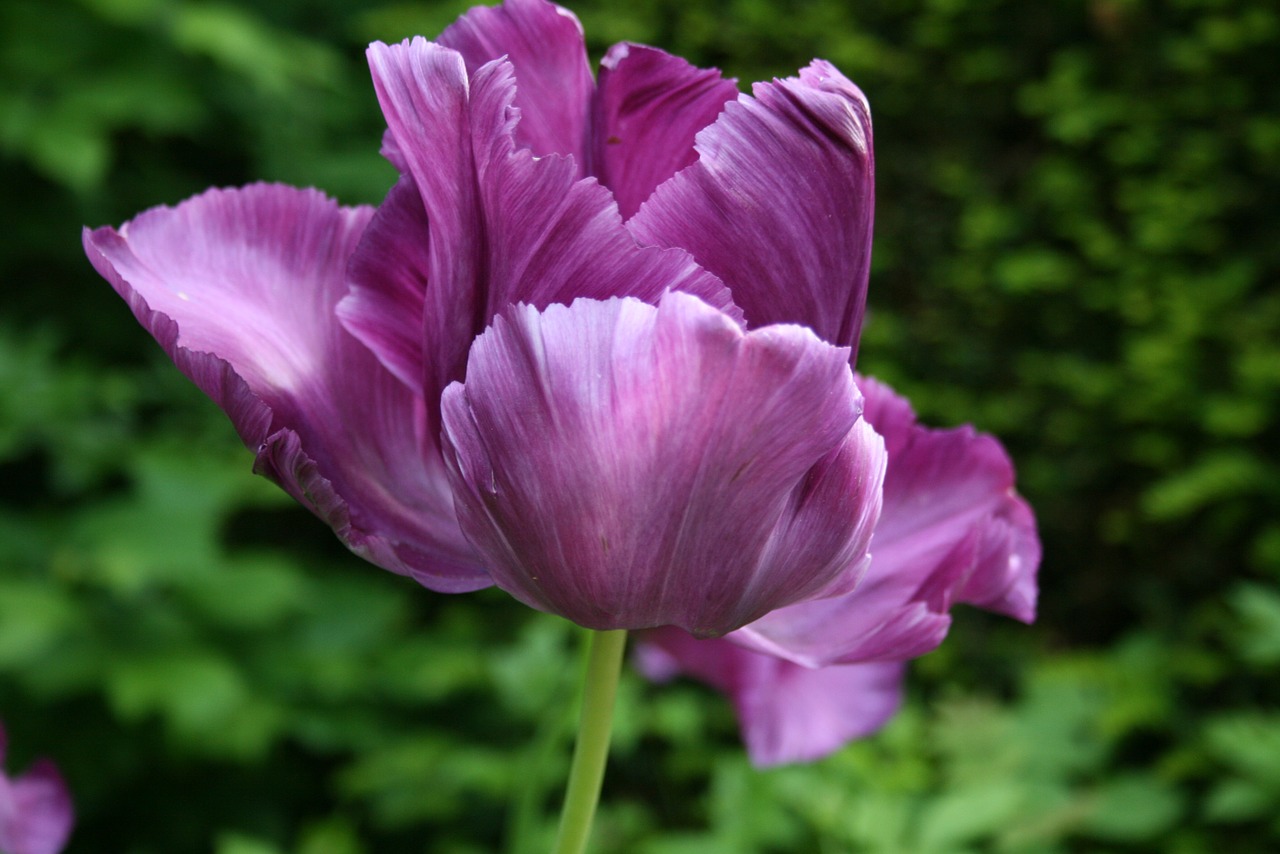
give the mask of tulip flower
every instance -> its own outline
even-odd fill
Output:
[[[58,854],[67,843],[74,821],[73,806],[66,786],[55,765],[47,759],[38,760],[24,775],[10,778],[3,772],[7,743],[5,729],[0,724],[0,852],[7,854]]]
[[[850,367],[865,302],[872,200],[870,118],[863,95],[831,66],[818,61],[792,79],[756,85],[753,97],[740,96],[733,82],[652,48],[622,44],[609,52],[594,83],[577,19],[543,0],[512,0],[502,7],[473,9],[433,42],[417,39],[368,49],[374,87],[388,124],[383,150],[403,174],[378,209],[340,207],[317,192],[272,185],[209,191],[176,207],[152,209],[120,227],[84,231],[86,253],[177,365],[227,412],[264,473],[331,526],[357,554],[441,592],[463,592],[496,583],[523,601],[593,628],[639,629],[674,624],[702,636],[725,634],[786,604],[852,589],[865,567],[866,545],[878,511],[884,449],[862,420]],[[527,403],[540,393],[547,404],[535,429],[529,408],[492,415],[527,427],[496,447],[476,414]],[[569,412],[602,405],[600,395],[613,396],[594,426],[592,455],[564,431]],[[514,377],[511,349],[529,346],[535,338],[561,361]],[[447,386],[465,380],[451,422],[441,410]],[[664,364],[641,372],[633,360],[657,355]],[[476,475],[507,477],[500,495]]]
[[[878,697],[897,684],[900,662],[938,643],[951,601],[972,601],[1025,615],[1034,566],[977,572],[1007,550],[986,501],[996,447],[984,438],[909,455],[898,447],[918,434],[873,416],[881,390],[858,389],[852,370],[865,307],[874,205],[871,115],[861,91],[824,60],[742,95],[733,81],[650,47],[622,43],[608,51],[593,79],[577,18],[544,0],[509,0],[501,7],[472,9],[435,40],[370,45],[368,61],[387,127],[381,149],[401,175],[377,209],[342,207],[316,191],[262,184],[204,193],[173,208],[153,208],[120,227],[84,231],[86,254],[182,371],[225,410],[264,473],[324,521],[356,554],[440,592],[463,592],[495,584],[523,602],[597,630],[584,733],[610,708],[624,630],[678,631],[675,647],[655,633],[646,648],[732,692],[743,680],[679,654],[683,639],[725,637],[715,656],[769,656],[777,676],[752,676],[753,684],[793,685],[804,703],[831,690],[807,675],[826,665],[847,691]],[[859,728],[832,723],[820,748],[806,742],[752,750],[765,761],[819,753]],[[604,753],[598,741],[572,776],[597,787]],[[1025,504],[1007,524],[1034,541]],[[889,662],[892,669],[848,675],[849,662]],[[894,703],[876,700],[872,717],[882,718]],[[581,826],[561,850],[580,850]]]

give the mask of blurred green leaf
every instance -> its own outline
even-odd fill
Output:
[[[997,782],[970,786],[944,795],[931,802],[920,819],[918,834],[918,850],[924,852],[961,850],[965,844],[995,835],[1026,810],[1026,790],[1020,783],[1013,780],[1003,780]]]
[[[170,23],[175,44],[182,49],[207,56],[269,91],[286,92],[291,85],[333,84],[338,73],[338,60],[329,48],[272,28],[251,11],[228,4],[209,2],[190,2],[177,5]]]
[[[1107,782],[1094,793],[1095,801],[1085,825],[1091,836],[1114,841],[1140,841],[1159,836],[1176,825],[1183,813],[1182,799],[1170,786],[1153,778],[1141,775],[1128,775]]]
[[[323,821],[317,822],[306,828],[297,847],[297,854],[362,854],[366,850],[359,840],[359,833],[350,821],[342,817],[333,817]]]
[[[1280,714],[1237,713],[1217,717],[1208,722],[1205,738],[1211,753],[1239,773],[1269,787],[1276,796],[1280,797]]]
[[[1214,502],[1251,493],[1270,482],[1269,474],[1253,456],[1237,451],[1221,451],[1207,454],[1193,466],[1159,481],[1147,491],[1144,502],[1146,510],[1152,517],[1160,520],[1181,518]]]
[[[1240,779],[1227,779],[1216,784],[1207,797],[1204,807],[1205,817],[1210,821],[1228,823],[1242,822],[1272,816],[1276,806],[1276,794],[1252,781]]]
[[[1273,589],[1253,584],[1245,584],[1234,590],[1233,603],[1241,622],[1237,636],[1237,642],[1244,657],[1259,666],[1280,663],[1280,594]]]
[[[216,854],[281,854],[281,849],[263,840],[237,834],[224,834],[218,838],[215,850]]]

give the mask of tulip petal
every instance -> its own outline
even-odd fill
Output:
[[[338,303],[337,314],[346,329],[374,352],[385,367],[419,396],[423,396],[423,321],[431,260],[429,252],[429,225],[420,194],[411,178],[402,177],[392,188],[373,216],[348,266],[348,294]]]
[[[1034,513],[1028,503],[1017,494],[1009,494],[995,511],[983,530],[983,536],[978,545],[977,565],[957,597],[957,601],[973,605],[1029,623],[1035,621],[1037,598],[1037,572],[1042,554]]]
[[[746,650],[725,639],[698,640],[676,628],[663,628],[641,634],[636,652],[637,666],[648,678],[663,682],[682,673],[703,681],[727,695],[735,707],[742,735],[752,762],[759,767],[816,760],[830,754],[852,740],[866,736],[881,728],[900,708],[905,665],[897,662],[844,665],[809,669],[784,660]]]
[[[729,104],[717,120],[697,135],[698,161],[660,186],[627,224],[642,244],[687,247],[701,265],[727,283],[751,326],[783,322],[808,325],[824,340],[856,350],[863,315],[870,261],[873,202],[873,161],[870,112],[862,93],[827,62],[815,61],[796,78],[754,85],[754,95]]]
[[[352,550],[383,567],[412,576],[430,588],[454,593],[490,584],[458,530],[437,454],[422,453],[435,443],[423,435],[423,405],[335,320],[334,308],[345,289],[346,262],[373,212],[365,208],[343,209],[319,193],[274,185],[256,185],[239,190],[211,190],[175,208],[155,208],[116,229],[85,230],[87,255],[183,372],[227,412],[245,443],[257,452],[256,470],[272,479],[328,524]]]
[[[693,297],[672,292],[656,308],[634,299],[577,300],[569,307],[514,307],[502,313],[472,347],[466,382],[449,386],[443,400],[444,448],[463,530],[486,559],[496,583],[520,600],[597,630],[677,625],[699,636],[721,635],[781,605],[853,585],[878,511],[883,462],[882,443],[862,420],[845,349],[829,346],[799,326],[775,326],[745,334],[733,319]]]
[[[65,844],[74,823],[74,811],[69,791],[56,767],[49,760],[39,760],[24,774],[12,780],[3,771],[7,752],[7,732],[0,723],[0,850],[12,854],[58,854]]]
[[[425,326],[422,388],[432,426],[439,416],[434,403],[447,383],[463,377],[469,345],[503,306],[520,302],[540,307],[581,297],[635,296],[655,303],[665,289],[686,290],[725,310],[737,313],[725,285],[696,265],[686,251],[639,247],[621,222],[611,194],[594,180],[577,180],[574,162],[559,156],[536,157],[527,149],[516,149],[511,134],[518,117],[511,107],[516,91],[508,61],[485,64],[469,78],[459,53],[419,39],[393,46],[372,44],[369,57],[379,100],[422,201],[429,227],[427,255],[413,257],[428,268],[415,274],[426,289],[424,318],[386,315],[375,324],[388,328],[420,322]],[[378,250],[380,238],[371,235],[371,247],[361,247],[353,264],[369,271],[358,285],[379,287],[378,265],[387,265],[387,279],[405,272],[390,269],[413,251],[394,257]],[[390,365],[398,363],[395,355],[356,327],[355,332]],[[399,341],[412,333],[406,330],[393,336]],[[422,240],[417,232],[401,240]]]
[[[505,56],[513,66],[516,85],[514,104],[522,117],[515,131],[516,146],[530,148],[535,155],[557,154],[573,156],[577,167],[576,177],[582,177],[589,165],[587,144],[591,99],[594,87],[581,24],[569,10],[543,0],[508,0],[498,7],[474,7],[446,29],[435,42],[461,54],[468,72],[473,75],[484,65]]]
[[[68,789],[56,767],[47,760],[39,760],[25,774],[10,782],[0,777],[0,850],[12,854],[58,854],[67,843],[74,821],[74,809]]]
[[[399,171],[403,173],[408,171],[408,164],[391,131],[387,129],[383,134],[379,153]]]
[[[680,58],[651,47],[622,43],[612,47],[602,60],[595,108],[594,173],[614,193],[624,220],[630,218],[659,185],[696,160],[694,140],[739,93],[734,80],[722,78],[719,71],[699,69]]]
[[[796,604],[771,613],[731,637],[741,644],[809,666],[881,660],[904,660],[929,652],[941,642],[950,624],[949,609],[955,602],[969,602],[1028,621],[1034,618],[1035,574],[1040,557],[1032,512],[1013,489],[1014,467],[997,440],[969,429],[935,430],[918,425],[908,402],[874,379],[859,380],[866,398],[865,418],[884,436],[889,455],[882,514],[873,539],[871,565],[861,585],[848,595]]]
[[[953,601],[976,605],[1029,623],[1035,619],[1036,575],[1041,555],[1034,514],[1015,490],[1015,470],[1011,459],[998,440],[967,427],[943,430],[919,426],[908,402],[886,385],[866,376],[858,380],[866,398],[866,418],[886,439],[891,462],[885,486],[885,511],[876,532],[876,554],[894,565],[946,564],[947,559],[963,558],[964,568],[950,573],[955,579],[936,606],[946,609]]]

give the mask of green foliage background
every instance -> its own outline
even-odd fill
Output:
[[[791,73],[815,55],[831,59],[867,91],[875,111],[879,198],[871,312],[859,364],[909,394],[932,424],[974,423],[1006,440],[1043,529],[1042,619],[1031,629],[974,612],[960,614],[948,644],[913,667],[910,705],[884,732],[817,764],[758,773],[746,764],[727,705],[693,683],[655,687],[628,675],[597,839],[598,852],[1174,852],[1263,851],[1280,846],[1280,419],[1280,246],[1276,202],[1280,195],[1280,10],[1245,0],[870,0],[845,4],[774,0],[650,1],[617,5],[578,3],[594,54],[618,39],[654,43],[747,81]],[[466,3],[206,0],[8,0],[0,5],[0,277],[0,713],[11,733],[10,771],[48,753],[69,777],[81,817],[70,852],[215,852],[219,854],[546,851],[571,738],[577,655],[572,627],[493,594],[437,596],[353,558],[314,520],[248,471],[251,460],[220,413],[176,373],[82,256],[77,232],[204,189],[265,179],[323,187],[346,203],[377,202],[394,177],[376,153],[382,126],[361,54],[366,41],[438,33]]]

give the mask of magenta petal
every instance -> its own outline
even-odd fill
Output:
[[[983,528],[975,568],[964,586],[957,595],[957,600],[1012,617],[1026,623],[1034,622],[1038,595],[1037,573],[1042,553],[1034,514],[1028,503],[1016,494],[1009,494],[994,512]]]
[[[69,791],[56,767],[49,760],[39,760],[23,775],[11,780],[4,772],[4,763],[7,750],[7,737],[4,727],[0,723],[0,850],[6,854],[59,854],[68,839],[74,822],[74,810]]]
[[[330,525],[355,552],[391,570],[411,575],[430,588],[452,592],[476,589],[490,584],[458,530],[437,454],[422,452],[435,444],[423,435],[423,404],[336,321],[335,306],[345,289],[344,269],[372,211],[341,208],[320,193],[273,185],[256,185],[240,190],[212,190],[175,208],[153,208],[120,228],[84,232],[85,250],[99,272],[108,279],[181,370],[226,411],[246,444],[257,452],[257,467]]]
[[[74,822],[74,809],[68,789],[56,767],[47,760],[38,760],[28,772],[9,783],[0,778],[0,850],[10,854],[57,854],[62,851],[70,835]]]
[[[950,570],[955,579],[935,605],[944,609],[954,601],[977,605],[1030,623],[1034,618],[1040,546],[1033,512],[1015,490],[1015,466],[998,440],[967,427],[946,430],[930,429],[918,424],[909,404],[887,386],[871,378],[858,379],[866,398],[866,416],[890,447],[890,470],[885,482],[885,510],[876,532],[874,554],[890,565],[945,565],[948,560],[962,559],[964,566]]]
[[[423,390],[423,320],[426,302],[427,276],[431,266],[428,236],[428,221],[418,189],[411,178],[402,177],[393,187],[375,213],[357,247],[348,267],[349,292],[338,304],[337,314],[347,330],[374,352],[385,367],[421,397]]]
[[[739,93],[734,81],[722,78],[717,70],[700,70],[680,58],[654,48],[623,43],[613,46],[602,61],[596,102],[594,174],[613,191],[624,219],[632,216],[660,183],[695,161],[694,139]]]
[[[418,281],[431,283],[425,294],[423,391],[430,406],[447,383],[463,377],[469,345],[502,307],[522,301],[539,307],[580,297],[636,296],[654,303],[667,288],[695,293],[718,307],[737,312],[722,282],[697,266],[686,251],[639,247],[622,223],[611,194],[594,180],[577,180],[574,162],[559,156],[536,157],[527,149],[515,149],[511,133],[518,116],[510,107],[516,92],[509,62],[488,63],[469,78],[459,53],[419,39],[394,46],[372,44],[368,56],[382,107],[421,196],[429,226],[427,255],[415,250],[392,255],[362,246],[352,264],[368,271],[362,282],[375,288],[385,264],[387,281],[407,274],[399,267],[410,254],[428,269],[415,272]],[[416,232],[400,240],[420,240]]]
[[[866,396],[865,418],[884,436],[889,457],[883,511],[872,542],[870,567],[861,585],[848,595],[796,604],[769,614],[732,636],[739,643],[811,666],[879,660],[903,660],[924,654],[939,645],[950,625],[949,608],[957,602],[971,602],[1027,621],[1034,617],[1035,575],[1039,559],[1039,544],[1031,511],[1013,490],[1014,472],[1008,456],[993,437],[977,434],[970,428],[935,430],[919,426],[907,402],[875,379],[863,378],[859,382]]]
[[[856,349],[864,308],[870,259],[873,206],[873,163],[870,112],[862,93],[829,64],[817,60],[795,78],[754,85],[754,96],[728,104],[718,119],[697,136],[698,161],[661,185],[628,224],[641,243],[688,248],[701,265],[727,283],[751,326],[782,322],[806,324],[826,341]]]
[[[774,657],[749,651],[724,639],[698,640],[677,629],[667,628],[642,633],[636,652],[638,668],[649,678],[661,681],[683,674],[702,680],[729,696],[736,710],[742,734],[753,763],[761,767],[820,759],[851,741],[869,735],[882,727],[900,707],[905,666],[897,662],[845,665],[809,669]]]
[[[445,451],[463,530],[487,560],[496,583],[521,601],[597,629],[679,626],[701,636],[720,635],[782,605],[835,589],[846,589],[855,581],[878,510],[883,460],[881,440],[864,424],[845,349],[829,346],[799,326],[774,326],[746,334],[731,318],[688,294],[668,293],[656,308],[634,299],[578,300],[569,307],[515,307],[501,314],[472,348],[466,383],[449,386],[444,398]]]
[[[497,7],[474,7],[445,30],[436,42],[461,54],[471,75],[488,63],[506,56],[513,67],[517,90],[514,103],[522,118],[515,132],[516,143],[538,155],[557,154],[574,156],[580,178],[588,167],[587,141],[591,98],[594,87],[580,22],[569,10],[543,0],[509,0]]]
[[[388,128],[383,134],[382,141],[379,153],[398,170],[403,173],[408,171],[408,164],[394,136]]]
[[[943,641],[952,621],[947,611],[932,605],[926,594],[936,580],[933,574],[964,565],[958,559],[940,567],[926,566],[919,571],[883,572],[884,563],[877,558],[874,539],[870,569],[853,593],[803,602],[772,612],[730,636],[733,641],[751,649],[790,660],[806,667],[823,667],[840,663],[907,660],[930,652]]]

